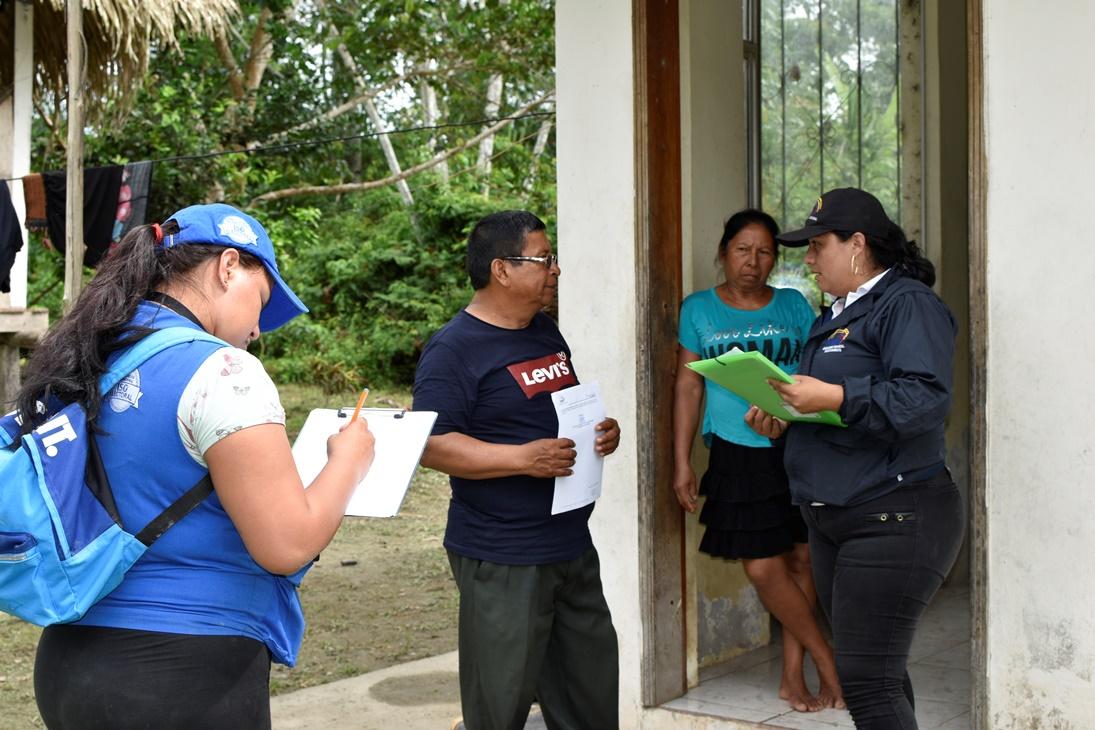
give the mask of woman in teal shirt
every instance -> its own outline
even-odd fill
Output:
[[[748,403],[686,367],[688,363],[717,356],[735,349],[759,351],[788,373],[795,373],[815,313],[799,291],[771,287],[766,283],[776,261],[778,226],[768,214],[750,209],[736,213],[726,224],[717,252],[727,280],[719,286],[689,295],[682,304],[674,401],[674,491],[684,510],[695,512],[699,493],[707,497],[699,520],[706,528],[699,549],[715,557],[743,561],[744,569],[764,604],[784,626],[784,662],[780,694],[798,712],[844,706],[831,649],[824,639],[813,616],[816,599],[807,544],[807,527],[791,502],[781,448],[752,430],[744,421]],[[711,450],[709,468],[699,485],[691,463],[691,452],[705,390],[707,401],[703,414],[703,438]],[[803,674],[804,651],[809,651],[818,667],[821,684],[818,694],[808,691]]]

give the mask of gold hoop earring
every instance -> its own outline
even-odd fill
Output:
[[[860,272],[858,264],[856,260],[857,254],[853,254],[851,258],[851,262],[852,272],[854,276],[859,276]]]

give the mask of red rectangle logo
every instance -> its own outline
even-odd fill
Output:
[[[507,368],[528,399],[542,392],[554,392],[579,383],[565,352],[558,352],[547,356],[511,365]]]

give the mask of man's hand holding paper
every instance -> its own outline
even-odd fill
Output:
[[[552,515],[578,508],[594,501],[600,496],[603,465],[603,456],[615,450],[619,441],[619,428],[614,419],[606,418],[597,383],[591,383],[571,387],[551,394],[559,422],[559,439],[569,439],[574,445],[574,462],[569,475],[556,477]]]
[[[546,478],[557,477],[565,477],[572,474],[572,468],[576,460],[575,442],[569,438],[557,438],[553,439],[540,439],[526,443],[524,447],[528,454],[529,468],[524,472],[531,476]]]

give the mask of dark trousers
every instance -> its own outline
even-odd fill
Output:
[[[836,664],[844,695],[857,729],[916,729],[912,688],[906,667],[914,632],[924,611],[954,563],[962,542],[965,523],[965,504],[947,472],[938,477],[902,487],[887,495],[854,507],[802,506],[803,516],[810,529],[810,552],[819,600],[832,626]]]
[[[458,637],[460,686],[464,724],[470,730],[519,730],[524,727],[533,700],[539,701],[546,725],[551,730],[611,730],[618,727],[618,642],[600,580],[598,555],[593,548],[575,560],[544,565],[514,566],[497,564],[449,553],[450,564],[460,593]]]
[[[269,692],[270,656],[263,642],[240,636],[204,636],[62,624],[45,628],[37,649],[34,677],[35,698],[46,727],[52,730],[159,730],[200,728],[204,730],[258,730],[271,727]]]

